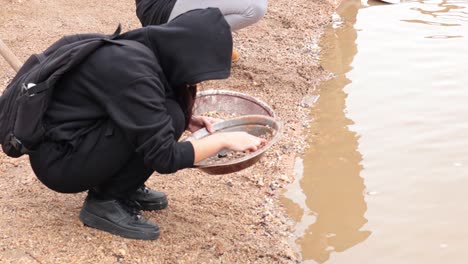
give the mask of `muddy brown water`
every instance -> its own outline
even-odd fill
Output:
[[[334,21],[320,42],[322,67],[335,74],[335,78],[325,82],[318,88],[319,99],[312,108],[314,120],[309,131],[310,147],[302,158],[296,160],[296,179],[287,189],[282,200],[289,214],[296,222],[293,240],[305,263],[387,264],[404,263],[445,263],[456,264],[468,263],[468,205],[468,76],[468,1],[410,1],[393,4],[347,0],[338,8]]]

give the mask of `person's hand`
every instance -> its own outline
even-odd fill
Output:
[[[208,132],[212,133],[212,125],[217,122],[222,121],[222,119],[213,118],[209,117],[201,116],[192,116],[192,117],[189,123],[187,130],[193,133],[200,129],[205,128],[206,128]]]
[[[199,162],[215,154],[224,149],[241,152],[252,152],[258,150],[261,146],[267,142],[267,140],[259,137],[254,136],[245,132],[222,132],[218,133],[214,133],[200,139],[195,139],[191,140],[195,155],[194,159],[194,163]]]
[[[266,144],[267,140],[263,138],[257,137],[245,132],[224,132],[223,134],[225,135],[228,140],[226,142],[226,148],[227,148],[234,151],[249,151],[251,152],[255,151],[261,147],[262,145]]]

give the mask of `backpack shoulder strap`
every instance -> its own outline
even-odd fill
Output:
[[[139,48],[149,48],[143,44],[139,42],[134,40],[120,39],[105,39],[106,42],[121,46],[129,46]]]
[[[41,54],[35,54],[36,58],[38,59],[39,63],[41,63],[45,61],[46,57],[44,53],[39,53]]]

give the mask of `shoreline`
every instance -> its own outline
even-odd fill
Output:
[[[278,0],[270,2],[266,16],[257,24],[234,33],[234,47],[239,53],[241,59],[233,64],[231,78],[224,80],[207,82],[201,85],[200,91],[211,89],[233,90],[256,97],[269,105],[283,124],[283,135],[273,148],[269,150],[257,164],[240,172],[224,175],[209,175],[195,169],[187,169],[172,175],[152,175],[147,186],[167,192],[170,206],[161,212],[144,212],[144,216],[160,225],[162,235],[158,241],[138,241],[121,238],[83,226],[77,217],[86,194],[59,194],[47,189],[37,180],[29,167],[27,157],[11,160],[0,153],[0,230],[0,261],[33,263],[76,263],[91,262],[112,263],[201,263],[297,263],[301,258],[289,239],[292,233],[291,221],[278,199],[286,185],[294,181],[294,165],[296,157],[302,154],[307,146],[304,131],[310,123],[309,114],[315,87],[328,76],[318,61],[318,41],[325,26],[331,22],[331,16],[338,3],[325,0],[319,2]],[[16,0],[4,0],[4,7],[0,12],[0,37],[22,62],[31,54],[42,50],[62,35],[83,32],[110,33],[120,21],[124,31],[139,27],[132,1],[75,1],[57,0],[52,2]],[[0,61],[0,82],[3,88],[15,73],[2,57]]]

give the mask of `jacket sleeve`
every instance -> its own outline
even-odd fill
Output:
[[[194,160],[194,150],[191,142],[178,142],[175,133],[172,123],[171,116],[167,111],[165,101],[165,97],[161,83],[155,77],[147,77],[138,79],[128,84],[128,87],[112,97],[105,104],[108,112],[113,120],[117,123],[127,136],[130,141],[135,147],[137,152],[142,153],[146,165],[150,166],[159,173],[172,173],[180,169],[192,167]]]
[[[134,56],[127,56],[125,60],[113,65],[107,66],[98,70],[109,80],[108,85],[101,85],[102,89],[95,90],[93,96],[96,96],[111,118],[119,127],[134,146],[136,151],[143,155],[145,164],[152,167],[156,171],[163,174],[172,173],[180,169],[193,167],[194,159],[194,150],[191,142],[179,142],[175,135],[175,130],[172,124],[172,119],[166,108],[166,93],[162,82],[158,75],[154,62],[134,54]]]

